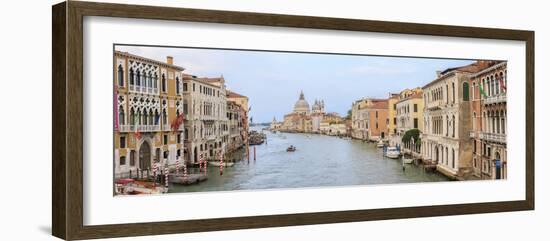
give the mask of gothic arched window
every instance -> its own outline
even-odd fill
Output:
[[[122,65],[119,64],[118,69],[118,82],[119,86],[124,86],[124,80],[123,76],[124,77]]]
[[[456,150],[452,149],[452,167],[454,170],[455,166],[455,151]]]
[[[144,113],[143,122],[144,125],[148,125],[148,120],[149,120],[147,111],[145,109]]]
[[[155,120],[154,124],[157,125],[159,124],[159,120],[160,116],[158,112],[159,111],[155,111]]]
[[[120,125],[124,125],[125,123],[125,115],[124,111],[123,106],[119,106],[119,120],[118,120]]]
[[[162,92],[166,92],[166,79],[164,74],[162,74],[161,78]]]
[[[506,123],[505,125],[506,121],[505,112],[501,110],[501,115],[500,113],[501,119],[501,126],[502,130],[501,132],[502,134],[506,134]]]
[[[140,74],[139,69],[136,74],[136,85],[139,86],[141,85],[141,72]]]
[[[176,77],[176,93],[179,94],[180,92],[180,81],[178,77]]]
[[[130,112],[130,119],[129,121],[131,125],[134,125],[135,123],[135,113],[133,107]]]
[[[455,135],[455,130],[456,124],[455,117],[453,114],[452,121],[452,136],[454,139]]]
[[[153,87],[152,80],[152,75],[149,71],[148,78],[148,87],[151,88]]]
[[[452,83],[452,103],[455,103],[455,91],[456,93],[455,88],[455,83]]]
[[[137,118],[138,122],[135,124],[140,125],[141,125],[142,121],[141,116],[142,116],[140,111],[138,109],[137,114]]]
[[[468,82],[464,82],[463,85],[463,101],[469,101],[469,86]]]
[[[132,87],[134,84],[134,73],[133,68],[130,68],[129,73],[129,83]]]

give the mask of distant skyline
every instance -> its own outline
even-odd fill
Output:
[[[291,112],[302,90],[311,108],[315,99],[324,100],[326,112],[335,112],[344,117],[354,101],[364,97],[387,98],[390,93],[397,93],[404,89],[409,88],[421,87],[436,78],[436,71],[472,63],[475,60],[460,60],[425,58],[369,56],[326,54],[293,53],[188,48],[129,46],[122,46],[116,45],[115,49],[159,61],[166,62],[166,56],[173,56],[175,65],[185,68],[185,73],[203,77],[218,77],[223,75],[228,89],[248,97],[251,110],[249,116],[253,117],[254,122],[270,122],[274,116],[280,122],[284,115]]]

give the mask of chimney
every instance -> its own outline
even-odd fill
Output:
[[[167,64],[172,65],[173,65],[173,58],[174,57],[170,56],[165,57],[167,58]]]

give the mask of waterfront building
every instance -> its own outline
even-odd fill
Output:
[[[329,124],[328,129],[328,135],[337,136],[345,136],[347,133],[347,129],[346,124],[342,122],[343,123],[339,123]]]
[[[320,124],[320,132],[321,134],[330,135],[348,135],[347,130],[344,119],[338,115],[339,114],[332,112],[334,113],[328,113],[324,115],[323,119]]]
[[[427,84],[422,88],[423,92],[424,106],[424,131],[422,135],[422,145],[421,150],[423,159],[432,163],[437,164],[437,170],[448,177],[460,179],[467,178],[472,175],[472,143],[469,138],[469,134],[472,124],[469,97],[469,89],[464,87],[469,85],[469,77],[472,73],[476,73],[487,66],[486,61],[478,61],[469,65],[453,68],[449,68],[444,71],[436,73],[436,79]]]
[[[310,113],[310,109],[309,104],[305,99],[303,91],[300,92],[299,100],[295,103],[293,113],[307,115]]]
[[[323,100],[315,100],[310,110],[309,104],[306,100],[303,91],[301,91],[298,99],[294,105],[294,108],[292,112],[284,115],[283,122],[278,125],[275,119],[272,122],[272,126],[278,127],[278,130],[289,132],[308,133],[316,133],[328,135],[348,135],[349,130],[343,118],[336,113],[326,113],[325,108],[325,104]]]
[[[494,62],[488,67],[470,76],[470,91],[472,119],[472,123],[470,135],[473,147],[472,154],[472,163],[474,170],[474,175],[482,179],[507,179],[507,150],[506,146],[507,120],[506,90],[507,80],[507,62]]]
[[[358,139],[375,141],[387,138],[386,137],[389,122],[388,117],[388,99],[382,99],[366,98],[354,102],[352,106],[352,137]]]
[[[284,116],[283,122],[280,128],[283,131],[293,132],[308,133],[313,133],[315,129],[318,133],[319,129],[320,123],[323,119],[324,107],[324,102],[316,100],[313,106],[313,113],[310,109],[309,103],[305,99],[303,91],[300,91],[299,99],[295,102],[294,107],[292,112]]]
[[[305,119],[306,115],[305,114],[292,112],[293,113],[286,114],[284,117],[282,128],[283,131],[294,132],[304,132],[305,130]]]
[[[277,130],[281,128],[282,127],[282,123],[281,122],[277,122],[276,118],[274,116],[273,119],[270,125],[270,130]]]
[[[396,136],[401,144],[405,151],[409,152],[420,153],[420,145],[412,143],[402,143],[401,139],[405,133],[409,130],[414,129],[418,129],[421,134],[424,130],[423,114],[424,108],[424,102],[422,93],[422,89],[418,88],[414,88],[416,89],[402,91],[400,94],[400,100],[395,103],[396,109],[397,109],[396,114],[397,125],[396,128]]]
[[[325,109],[324,100],[315,100],[315,101],[312,107],[311,120],[312,124],[311,131],[313,133],[320,133],[320,124],[323,120],[323,118],[325,115]]]
[[[175,129],[170,128],[172,124],[177,121],[184,111],[184,97],[181,72],[185,69],[173,64],[173,58],[168,56],[165,62],[139,56],[125,52],[114,51],[115,103],[114,164],[115,177],[121,177],[131,172],[135,174],[141,171],[141,175],[148,170],[152,170],[154,164],[164,167],[174,165],[176,161],[183,162],[184,144],[183,140],[184,130],[183,125],[174,125]]]
[[[394,93],[390,93],[388,99],[388,117],[389,121],[388,126],[388,136],[393,137],[397,134],[397,108],[396,104],[400,99],[400,94]]]
[[[330,133],[330,123],[327,121],[322,121],[320,124],[320,133],[322,134],[326,134]]]
[[[226,90],[227,95],[227,99],[228,101],[232,101],[234,102],[241,107],[241,109],[245,111],[248,115],[249,108],[250,109],[249,105],[249,101],[248,97],[235,92],[230,90]]]
[[[366,108],[366,99],[362,99],[355,101],[352,105],[352,112],[351,116],[352,126],[352,130],[351,134],[352,138],[363,140],[367,140],[367,135],[368,137],[367,130],[368,120],[367,116],[368,114]]]
[[[229,139],[229,131],[227,109],[227,96],[225,84],[225,80],[223,77],[215,78],[199,78],[192,75],[184,74],[183,76],[185,116],[186,114],[185,129],[186,133],[185,138],[186,160],[191,163],[198,163],[201,157],[205,159],[215,159],[228,143]]]
[[[251,108],[249,105],[249,101],[248,97],[235,92],[230,90],[226,90],[227,96],[227,100],[230,101],[234,102],[236,104],[240,107],[240,115],[239,113],[240,121],[242,126],[241,131],[241,137],[243,140],[244,144],[248,144],[249,123],[248,122],[249,118],[248,114]]]
[[[230,153],[240,148],[244,145],[244,139],[243,135],[244,125],[242,115],[244,111],[241,106],[234,101],[227,100],[227,116],[229,128],[229,137],[228,142],[225,149],[225,153]]]

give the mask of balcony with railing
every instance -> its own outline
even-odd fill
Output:
[[[480,139],[498,143],[506,143],[506,134],[489,133],[485,132],[481,132],[479,135]]]
[[[149,132],[160,131],[160,126],[158,125],[120,125],[119,130],[121,132],[132,132],[137,130],[141,132]]]
[[[484,104],[493,104],[502,103],[506,102],[506,94],[505,92],[497,95],[489,96],[488,97],[484,99]]]
[[[437,109],[442,107],[443,105],[443,101],[441,100],[437,100],[435,101],[431,101],[427,102],[426,108],[429,109]]]

